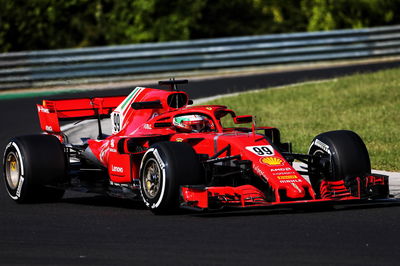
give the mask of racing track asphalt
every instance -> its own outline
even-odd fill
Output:
[[[68,193],[60,203],[17,205],[8,198],[1,177],[0,200],[0,265],[198,265],[252,265],[398,265],[400,258],[400,206],[391,204],[379,206],[355,206],[319,209],[306,209],[292,210],[288,209],[264,210],[230,213],[195,214],[187,213],[163,216],[154,216],[140,204],[125,200],[111,199],[100,196],[75,193]],[[301,81],[328,78],[360,71],[372,71],[383,68],[400,66],[400,62],[380,64],[301,71],[197,81],[191,84],[193,99],[234,90],[251,89],[287,84]],[[0,146],[2,151],[11,136],[40,132],[34,103],[41,101],[38,97],[0,101],[0,115],[1,119]],[[120,94],[128,94],[128,88],[114,91],[83,92],[73,97]]]

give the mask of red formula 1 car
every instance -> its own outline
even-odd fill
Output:
[[[279,129],[271,127],[256,127],[252,115],[237,116],[235,112],[222,105],[190,106],[192,102],[185,92],[177,90],[177,84],[187,83],[187,80],[160,81],[160,85],[168,85],[170,90],[165,90],[137,87],[126,97],[109,97],[60,100],[44,100],[42,105],[37,105],[41,128],[47,134],[14,137],[6,147],[4,159],[4,173],[7,190],[11,198],[18,202],[28,202],[40,200],[55,200],[62,197],[66,189],[104,193],[115,196],[142,200],[153,212],[163,212],[179,207],[197,210],[209,210],[227,207],[237,208],[260,207],[298,203],[360,201],[389,197],[388,176],[371,174],[370,159],[365,145],[356,133],[344,130],[322,133],[313,139],[307,155],[292,153],[290,143],[281,143]],[[84,141],[79,144],[70,143],[67,135],[60,129],[60,120],[98,119],[98,137],[89,139],[84,135],[79,137]],[[112,131],[109,136],[102,133],[101,119],[110,117]],[[235,124],[253,123],[251,127],[223,127],[221,120],[232,119]],[[296,171],[292,165],[295,159],[308,165],[301,171]],[[303,177],[308,175],[309,181]]]

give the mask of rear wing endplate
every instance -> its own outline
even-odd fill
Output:
[[[109,117],[113,110],[124,100],[126,96],[112,96],[110,97],[88,98],[69,99],[61,100],[43,100],[42,105],[37,104],[38,113],[40,122],[41,129],[46,133],[59,135],[61,132],[59,121],[84,119],[100,119]]]

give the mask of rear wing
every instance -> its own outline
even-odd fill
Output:
[[[60,121],[71,120],[100,119],[109,117],[112,112],[127,96],[112,96],[110,97],[84,98],[57,100],[43,100],[42,105],[38,104],[37,105],[38,112],[41,128],[44,132],[61,136]]]

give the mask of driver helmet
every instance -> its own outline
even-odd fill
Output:
[[[191,115],[185,115],[174,117],[173,121],[173,125],[176,127],[185,131],[192,132],[201,132],[208,128],[210,128],[210,120],[206,117],[202,115],[193,114]]]

